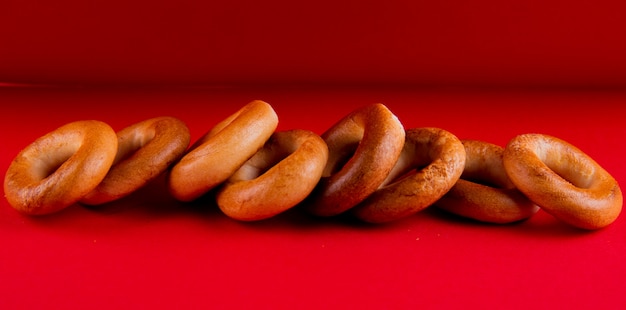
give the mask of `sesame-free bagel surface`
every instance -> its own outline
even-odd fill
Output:
[[[507,175],[502,162],[504,148],[487,142],[475,140],[462,140],[466,153],[465,166],[461,177],[446,195],[445,195],[434,205],[440,208],[460,216],[484,222],[502,224],[515,222],[529,218],[537,212],[539,208],[515,187]]]
[[[31,215],[38,215],[47,214],[59,211],[77,202],[84,196],[95,188],[103,179],[107,173],[115,157],[117,150],[117,137],[114,130],[108,125],[102,122],[93,120],[71,122],[39,138],[20,152],[10,165],[5,176],[4,185],[5,195],[10,205],[20,212]]]
[[[529,198],[547,212],[569,224],[584,229],[598,229],[613,223],[621,212],[623,199],[621,190],[617,182],[609,173],[590,157],[579,149],[567,142],[552,136],[541,134],[523,134],[512,139],[505,148],[503,159],[505,170],[515,186]]]
[[[262,147],[276,129],[278,122],[278,118],[272,107],[267,103],[256,99],[213,127],[210,131],[197,141],[178,163],[174,165],[168,178],[168,184],[169,190],[173,197],[182,201],[189,201],[194,200],[225,181]]]
[[[118,139],[118,151],[112,166],[107,175],[96,188],[81,199],[81,203],[92,205],[103,204],[126,196],[142,187],[162,174],[174,162],[180,158],[189,145],[190,135],[188,128],[182,121],[172,117],[156,117],[132,125],[123,129],[117,133]]]
[[[329,153],[329,158],[321,179],[311,198],[307,203],[307,208],[314,214],[321,216],[333,216],[344,212],[361,202],[380,186],[396,163],[404,145],[405,133],[403,126],[395,115],[385,106],[381,104],[373,104],[354,111],[335,124],[321,136],[328,145]]]
[[[440,198],[455,184],[462,174],[465,163],[465,151],[461,142],[456,136],[445,130],[437,128],[414,128],[406,131],[406,138],[403,150],[394,168],[380,188],[353,209],[355,215],[363,221],[375,223],[387,222],[403,218],[418,212],[431,205]]]
[[[276,215],[293,207],[305,199],[315,187],[320,179],[328,157],[328,149],[324,141],[315,133],[305,130],[291,130],[274,133],[264,147],[245,163],[220,189],[217,194],[217,203],[220,209],[228,216],[238,220],[249,221],[265,219]]]

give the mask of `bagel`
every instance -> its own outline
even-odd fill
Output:
[[[99,121],[90,120],[69,123],[54,130],[37,139],[19,153],[10,165],[5,175],[4,188],[6,198],[10,205],[21,213],[32,215],[41,215],[56,212],[74,204],[91,191],[104,179],[115,157],[117,150],[117,137],[115,132],[109,125]]]
[[[81,203],[89,205],[97,205],[106,203],[126,196],[142,187],[166,171],[172,163],[180,158],[189,145],[190,135],[188,128],[182,121],[172,117],[157,117],[140,122],[125,128],[117,133],[118,141],[118,150],[112,166],[106,176],[96,188],[80,200]]]
[[[621,212],[623,199],[621,190],[617,182],[609,173],[590,157],[581,150],[567,142],[552,136],[541,134],[523,134],[512,139],[505,148],[503,158],[504,167],[509,177],[518,189],[541,208],[555,217],[573,226],[589,230],[603,228],[614,222]]]
[[[195,143],[185,155],[172,168],[168,178],[168,188],[173,197],[181,201],[191,201],[201,196],[225,181],[262,147],[276,129],[278,122],[278,118],[272,107],[266,102],[258,100],[251,102],[215,126]]]
[[[319,181],[328,158],[328,149],[324,141],[317,135],[312,132],[304,130],[293,130],[274,133],[264,147],[252,157],[236,172],[227,181],[218,192],[216,197],[219,208],[228,216],[234,219],[245,221],[252,221],[264,219],[274,216],[293,207],[305,199],[311,192]]]
[[[454,214],[483,222],[502,224],[517,222],[529,218],[540,209],[515,187],[507,175],[503,165],[502,159],[504,148],[487,142],[474,140],[462,140],[466,155],[465,166],[461,177],[448,193],[435,203],[435,206]]]
[[[385,106],[381,104],[373,104],[352,112],[330,128],[321,136],[325,141],[329,150],[329,158],[321,179],[310,200],[306,204],[309,211],[313,214],[320,216],[332,216],[342,213],[355,206],[371,194],[380,186],[396,163],[404,145],[405,133],[403,126],[395,115]]]
[[[406,140],[401,154],[394,168],[380,188],[353,209],[356,217],[367,222],[376,223],[387,222],[400,219],[416,213],[431,205],[440,198],[460,179],[465,163],[465,151],[461,142],[456,136],[449,132],[438,128],[414,128],[406,131]]]

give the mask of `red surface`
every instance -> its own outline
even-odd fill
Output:
[[[626,220],[623,214],[608,228],[591,232],[571,228],[541,211],[528,221],[511,225],[486,225],[453,217],[432,209],[387,225],[366,225],[347,218],[316,219],[298,208],[268,220],[255,223],[241,223],[225,217],[210,199],[187,204],[175,202],[157,182],[132,196],[100,208],[73,206],[55,215],[31,217],[18,214],[2,198],[0,209],[0,308],[283,308],[457,308],[621,308],[626,306],[625,288]],[[243,88],[155,90],[112,90],[0,88],[1,175],[17,152],[36,138],[67,122],[82,119],[100,119],[118,129],[149,117],[168,114],[186,121],[195,140],[220,120],[255,98],[271,102],[280,118],[279,129],[303,128],[320,133],[354,109],[373,102],[384,102],[407,127],[432,126],[447,129],[461,138],[480,139],[502,145],[516,134],[531,132],[551,134],[577,145],[612,173],[621,184],[626,184],[624,121],[626,92],[520,92],[424,91],[396,89],[334,89]]]
[[[623,18],[626,2],[619,0],[471,0],[428,1],[424,0],[348,1],[325,0],[307,1],[270,0],[264,1],[232,1],[62,0],[52,1],[30,0],[5,0],[0,11],[0,82],[73,83],[221,83],[228,82],[265,83],[304,82],[327,83],[385,83],[533,85],[626,86],[626,23]]]

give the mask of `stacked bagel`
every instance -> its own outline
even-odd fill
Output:
[[[276,131],[279,117],[268,103],[257,100],[248,104],[215,126],[190,147],[190,132],[183,122],[171,117],[158,117],[132,125],[116,133],[108,124],[92,120],[69,123],[39,138],[19,153],[8,168],[4,183],[5,196],[12,207],[25,214],[38,215],[56,212],[76,203],[100,205],[125,197],[165,173],[170,194],[178,200],[186,202],[195,200],[209,192],[214,192],[217,205],[229,217],[244,221],[263,220],[299,205],[316,216],[332,216],[349,213],[366,222],[379,223],[392,221],[409,216],[431,206],[483,222],[509,223],[527,219],[541,209],[571,225],[585,229],[598,229],[613,223],[622,211],[622,193],[615,179],[592,159],[574,146],[557,138],[541,134],[526,134],[515,137],[504,147],[477,140],[460,140],[450,132],[439,128],[419,128],[405,129],[397,117],[384,105],[376,104],[357,109],[340,120],[320,136],[308,130]]]

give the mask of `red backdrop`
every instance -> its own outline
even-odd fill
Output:
[[[560,86],[622,86],[626,85],[626,23],[623,16],[626,4],[619,0],[526,0],[522,1],[466,0],[425,1],[419,0],[355,1],[320,0],[316,1],[232,1],[58,0],[6,0],[0,11],[0,82],[69,83],[203,83],[244,82],[385,83],[454,84]]]

